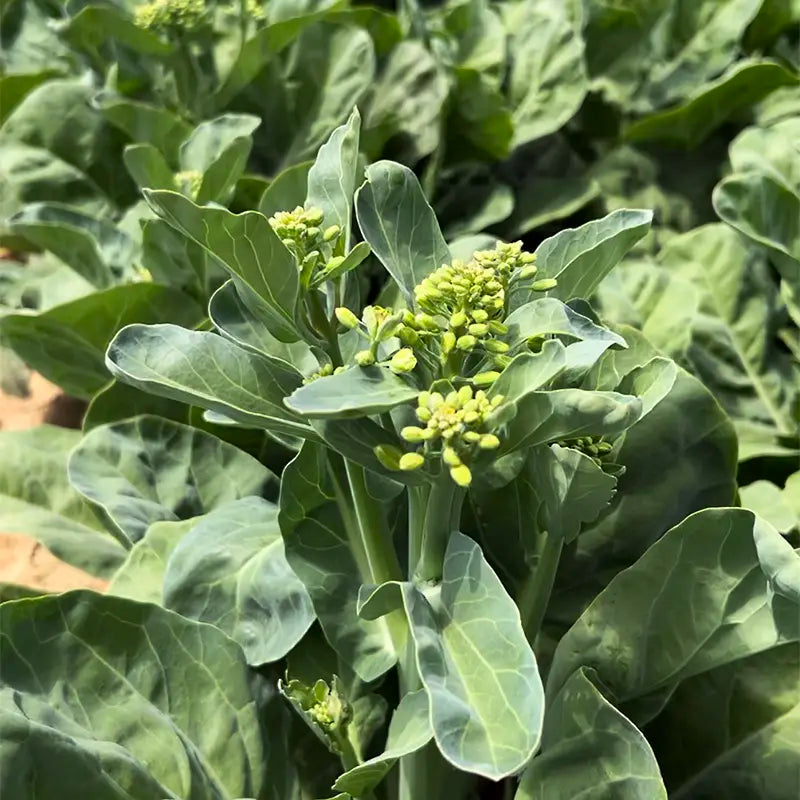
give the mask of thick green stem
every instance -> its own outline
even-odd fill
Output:
[[[307,293],[307,304],[310,320],[313,326],[317,331],[328,343],[328,354],[335,366],[341,366],[343,361],[335,325],[327,315],[319,295],[315,289],[310,289]]]
[[[441,580],[445,550],[451,533],[459,527],[461,509],[466,492],[456,485],[445,471],[437,480],[431,488],[426,505],[420,557],[414,571],[415,580],[426,582],[434,582]]]
[[[545,532],[544,542],[535,571],[531,573],[522,588],[518,601],[523,627],[529,642],[533,646],[541,628],[552,591],[563,546],[563,537],[555,537]]]
[[[408,516],[408,579],[412,580],[421,556],[426,510],[430,492],[430,486],[424,485],[416,487],[409,487],[408,492],[409,511]]]

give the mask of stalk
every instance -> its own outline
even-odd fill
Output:
[[[544,542],[535,571],[531,573],[523,586],[518,599],[523,628],[529,643],[533,646],[541,628],[552,591],[563,546],[563,537],[555,537],[545,532]]]
[[[421,538],[421,551],[419,560],[415,567],[414,576],[418,581],[433,582],[440,580],[442,576],[443,560],[450,533],[459,527],[460,513],[466,492],[452,481],[447,473],[443,472],[431,488],[426,505],[423,530]]]

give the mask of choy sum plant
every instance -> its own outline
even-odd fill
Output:
[[[73,450],[68,467],[73,488],[99,511],[126,555],[106,597],[85,592],[8,602],[0,607],[3,642],[0,768],[8,798],[276,798],[513,798],[718,798],[794,798],[800,748],[798,668],[800,560],[789,539],[735,501],[736,444],[733,428],[708,390],[629,327],[606,327],[585,300],[650,227],[650,211],[623,209],[545,240],[534,252],[480,235],[447,242],[413,172],[395,162],[359,163],[360,117],[357,112],[323,144],[302,188],[278,184],[257,210],[236,214],[167,189],[145,190],[151,210],[229,276],[208,303],[213,330],[138,324],[122,328],[108,348],[107,364],[118,380],[163,398],[205,408],[205,419],[238,431],[267,431],[281,479],[251,456],[197,428],[147,416],[96,427]],[[741,694],[757,713],[730,716]],[[376,283],[378,264],[390,278]]]

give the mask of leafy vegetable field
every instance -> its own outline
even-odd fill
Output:
[[[465,0],[373,6],[342,0],[4,0],[0,5],[0,385],[21,394],[32,369],[87,404],[81,431],[49,426],[0,433],[0,530],[27,533],[69,564],[110,582],[108,590],[45,595],[20,585],[0,585],[0,784],[3,800],[490,800],[796,800],[800,793],[800,4],[795,0]]]

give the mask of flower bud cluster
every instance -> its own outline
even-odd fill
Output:
[[[183,30],[192,30],[200,24],[206,12],[205,0],[150,0],[150,2],[142,3],[136,6],[133,11],[134,24],[141,28],[157,31],[169,28],[179,28]]]
[[[398,335],[398,331],[403,325],[404,312],[376,305],[365,306],[360,320],[350,309],[343,307],[335,308],[335,315],[340,324],[348,328],[357,330],[359,334],[369,342],[369,347],[356,353],[354,357],[358,366],[370,366],[378,362],[378,345]],[[417,359],[412,349],[405,347],[394,352],[386,363],[392,371],[398,374],[411,372],[417,366]]]
[[[398,467],[403,470],[413,470],[422,466],[428,456],[439,455],[446,466],[453,481],[464,488],[472,482],[472,474],[469,464],[479,450],[493,450],[500,446],[499,438],[487,430],[490,415],[504,400],[500,394],[490,399],[482,389],[474,393],[471,387],[465,386],[446,395],[436,392],[423,392],[419,395],[416,415],[422,426],[404,426],[400,435],[407,442],[420,445],[419,449],[404,454],[399,460]]]
[[[337,374],[344,371],[345,367],[336,367],[335,369],[331,363],[327,363],[319,367],[321,368],[303,379],[303,384],[306,385],[320,378],[326,377]]]
[[[319,727],[332,749],[337,752],[342,752],[342,744],[346,737],[348,725],[352,718],[352,708],[345,695],[339,679],[335,676],[330,686],[322,679],[318,680],[311,686],[306,685],[295,678],[282,685],[282,690],[289,699],[298,705],[310,722]]]
[[[339,263],[344,260],[341,256],[330,258],[341,232],[340,226],[336,225],[325,227],[323,223],[323,212],[317,208],[305,209],[298,205],[293,211],[279,211],[269,218],[269,223],[284,245],[294,255],[306,286],[311,281],[312,277],[318,270],[331,268],[333,262]]]
[[[202,184],[203,179],[203,175],[200,171],[194,170],[185,170],[174,174],[173,179],[177,190],[186,195],[192,200],[196,200]]]
[[[609,454],[613,448],[611,443],[604,441],[599,437],[585,436],[572,439],[562,440],[556,443],[562,447],[566,447],[578,450],[589,457],[599,466],[601,465],[601,459]]]

